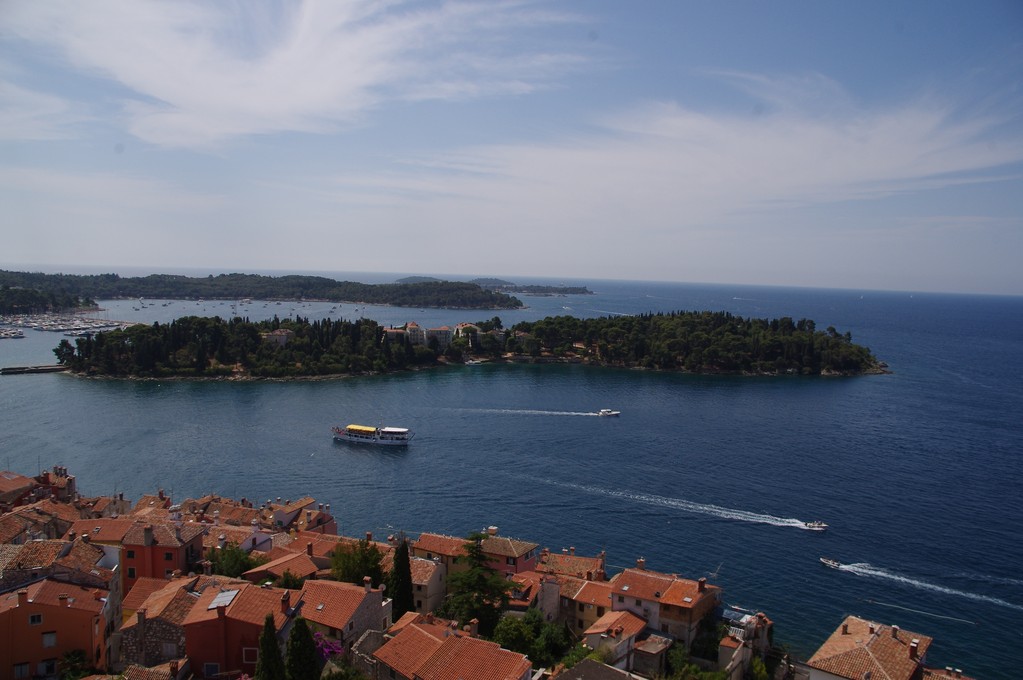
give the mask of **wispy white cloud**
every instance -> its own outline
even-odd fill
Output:
[[[208,147],[237,136],[287,131],[324,132],[355,123],[385,100],[459,99],[529,92],[579,64],[579,56],[546,52],[504,39],[511,32],[541,28],[567,21],[566,17],[527,2],[449,3],[424,8],[414,3],[361,0],[349,2],[304,2],[293,4],[175,2],[171,3],[109,2],[88,5],[76,2],[21,3],[5,8],[5,32],[28,43],[50,47],[80,72],[111,81],[124,88],[124,111],[129,131],[144,140],[164,146]]]
[[[66,139],[74,135],[74,127],[90,119],[74,107],[71,102],[61,97],[25,88],[14,83],[0,80],[0,140],[11,141],[38,141]]]

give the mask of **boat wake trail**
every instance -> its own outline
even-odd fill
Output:
[[[783,518],[759,513],[690,501],[685,499],[665,497],[651,494],[608,489],[578,484],[547,481],[554,485],[609,497],[623,499],[661,507],[671,508],[693,513],[715,516],[720,518],[759,524],[806,529],[804,521],[796,518]]]
[[[532,415],[555,416],[598,416],[596,412],[553,411],[547,410],[521,409],[465,409],[466,411],[480,413],[502,414],[515,415]]]
[[[931,612],[906,607],[899,605],[877,601],[872,599],[866,599],[863,601],[873,604],[896,609],[917,613],[935,618],[954,621],[973,625],[977,625],[976,622],[960,618],[938,614]]]
[[[1017,610],[1023,611],[1023,606],[1019,605],[994,597],[958,590],[903,576],[887,570],[865,563],[842,564],[839,570],[850,572],[861,576],[885,579],[901,583],[925,590],[972,599],[976,601],[985,602]]]

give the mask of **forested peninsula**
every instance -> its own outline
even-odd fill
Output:
[[[290,378],[391,372],[475,359],[499,361],[564,362],[706,374],[778,375],[851,375],[886,372],[886,367],[866,348],[853,343],[849,334],[834,330],[817,331],[812,320],[747,319],[722,312],[677,312],[589,319],[560,316],[503,328],[499,318],[462,326],[460,334],[444,344],[434,335],[424,342],[402,329],[387,329],[369,319],[311,321],[301,318],[253,322],[240,318],[183,317],[168,324],[138,325],[75,339],[75,345],[64,339],[54,351],[60,364],[79,374],[116,377]]]
[[[335,280],[324,277],[293,275],[276,277],[237,273],[203,277],[157,274],[141,277],[122,277],[116,274],[82,275],[29,273],[0,270],[0,313],[24,313],[50,311],[95,305],[92,300],[142,297],[166,299],[237,299],[250,298],[267,300],[309,299],[366,304],[383,304],[412,307],[479,309],[515,309],[524,306],[518,298],[468,282],[428,281],[414,283],[370,284]]]

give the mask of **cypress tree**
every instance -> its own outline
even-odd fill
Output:
[[[300,617],[295,620],[287,643],[286,666],[286,680],[317,680],[320,674],[320,664],[315,642],[304,618]]]
[[[414,611],[415,607],[408,542],[404,538],[395,553],[391,575],[390,589],[392,596],[392,620],[396,621],[408,611]]]
[[[259,639],[259,653],[253,680],[285,680],[285,675],[284,665],[276,637],[276,629],[273,614],[267,613],[264,626]]]

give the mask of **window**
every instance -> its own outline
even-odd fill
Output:
[[[128,567],[127,570],[127,577],[130,578],[135,578],[136,576],[136,571],[135,567]]]
[[[640,599],[636,599],[635,601],[635,605],[637,606],[641,606],[641,601]]]
[[[422,608],[422,600],[416,600],[416,610],[421,612]]]
[[[605,612],[605,608],[603,607],[597,607],[597,613],[598,617],[600,617],[604,616]]]
[[[506,564],[512,566],[516,565],[516,558],[514,557],[509,557],[507,558],[506,559]]]
[[[164,560],[167,561],[172,561],[174,557],[172,552],[165,552],[164,555]]]
[[[135,551],[130,549],[126,551],[126,558],[129,559],[134,559],[135,557]]]
[[[42,622],[42,614],[30,614],[29,621],[30,625],[40,625]]]
[[[54,632],[44,632],[42,635],[42,645],[44,648],[55,647],[57,643],[57,634],[54,630]]]
[[[161,642],[161,653],[164,658],[169,659],[173,659],[179,657],[177,646],[174,642]]]
[[[242,659],[243,663],[248,664],[255,664],[257,661],[258,652],[257,648],[253,647],[243,647],[242,652]]]
[[[581,619],[577,619],[577,627],[580,629],[584,628],[583,627],[583,620]]]
[[[350,621],[348,624],[348,630],[350,631],[354,630],[354,621]]]
[[[216,676],[219,672],[219,663],[203,663],[203,676],[208,677]]]
[[[38,674],[44,676],[53,676],[56,672],[56,658],[52,658],[41,661],[38,665]]]
[[[618,597],[618,601],[619,603],[623,603],[624,601],[624,596],[620,595]]]
[[[16,679],[25,679],[29,678],[29,663],[20,663],[14,665],[14,673],[13,677]]]
[[[584,610],[584,604],[580,602],[579,604],[578,602],[578,611],[583,612]]]
[[[391,680],[395,680],[397,676],[396,675],[396,671],[392,668],[393,669],[389,669],[389,677]]]

